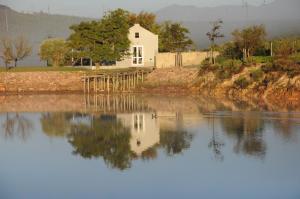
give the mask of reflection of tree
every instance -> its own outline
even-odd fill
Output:
[[[157,151],[156,149],[158,145],[156,145],[154,146],[147,149],[147,150],[142,152],[141,157],[143,160],[149,160],[156,159],[157,157]]]
[[[117,120],[103,120],[100,118],[95,118],[91,117],[91,125],[82,124],[72,125],[71,128],[71,132],[68,137],[70,142],[74,148],[74,154],[78,154],[85,158],[102,157],[108,166],[110,166],[113,168],[117,168],[122,170],[130,168],[132,159],[136,158],[134,154],[135,153],[131,152],[129,143],[131,135],[129,129],[123,126],[121,122]]]
[[[224,143],[220,142],[222,141],[219,141],[215,131],[215,128],[214,117],[213,115],[212,134],[212,138],[208,146],[210,148],[212,148],[215,155],[215,158],[218,160],[222,161],[224,159],[224,155],[223,157],[221,150],[221,147],[224,146]]]
[[[66,113],[43,113],[42,116],[40,120],[41,122],[43,132],[45,132],[48,136],[53,137],[62,137],[66,135],[69,131],[70,127],[70,121],[71,115]]]
[[[297,130],[296,123],[292,120],[293,118],[294,117],[289,115],[287,118],[285,116],[280,118],[280,120],[277,120],[273,123],[274,127],[274,131],[285,139],[287,140],[291,140],[296,134]]]
[[[263,139],[263,134],[264,124],[262,119],[257,115],[248,115],[246,114],[240,117],[228,117],[222,118],[222,125],[225,132],[230,136],[235,138],[237,142],[233,150],[237,153],[243,152],[243,153],[263,158],[266,152],[266,145]]]
[[[175,130],[165,129],[161,130],[160,133],[160,146],[165,149],[168,155],[172,155],[182,153],[183,150],[190,148],[190,144],[193,138],[193,135],[187,131],[184,130],[183,125],[183,115],[181,112],[177,112],[179,113],[176,113],[176,128]]]
[[[29,129],[30,131],[33,127],[33,126],[32,122],[29,119],[24,116],[17,113],[12,116],[10,113],[6,113],[6,118],[3,124],[4,134],[4,135],[7,139],[9,137],[13,137],[16,135],[20,136],[22,140],[26,140],[26,139],[29,135]]]
[[[190,148],[190,144],[193,138],[193,135],[188,132],[181,129],[178,129],[174,130],[161,130],[160,135],[160,146],[164,148],[168,155],[172,155],[180,153],[182,153],[183,150]]]

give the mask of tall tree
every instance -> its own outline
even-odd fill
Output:
[[[69,38],[70,45],[76,52],[80,52],[78,56],[85,56],[91,58],[94,62],[102,64],[102,63],[120,61],[124,56],[128,55],[129,45],[130,47],[130,42],[128,38],[129,28],[129,12],[121,9],[117,9],[106,14],[100,21],[84,22],[78,25],[71,26],[72,33]]]
[[[129,14],[129,25],[132,26],[135,24],[139,24],[146,29],[156,34],[159,34],[160,25],[156,22],[156,15],[152,13],[142,11],[138,14],[132,13]]]
[[[249,27],[242,30],[235,30],[232,34],[235,42],[243,54],[244,60],[246,60],[251,56],[252,56],[255,51],[259,48],[263,46],[265,41],[266,33],[265,27],[263,25],[259,25],[259,26],[254,25]]]
[[[161,27],[160,35],[159,36],[160,41],[159,48],[160,46],[160,51],[165,52],[180,52],[188,49],[193,43],[191,39],[189,38],[188,33],[189,35],[189,30],[181,25],[182,24],[178,23],[165,22]]]
[[[224,37],[223,33],[222,35],[220,31],[220,30],[223,23],[223,21],[221,20],[216,20],[218,21],[211,22],[212,29],[210,29],[212,30],[205,35],[207,35],[209,39],[211,44],[210,49],[211,53],[210,54],[210,63],[213,64],[215,63],[215,58],[214,53],[215,43],[216,39]]]

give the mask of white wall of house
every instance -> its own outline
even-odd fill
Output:
[[[142,27],[138,24],[135,24],[134,26],[129,29],[129,34],[128,36],[131,43],[130,46],[130,53],[131,55],[116,63],[117,66],[121,66],[128,67],[128,66],[135,67],[151,67],[155,66],[155,57],[158,52],[158,35],[155,34],[149,31]]]

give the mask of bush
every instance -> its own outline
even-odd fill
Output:
[[[240,77],[234,81],[234,85],[241,89],[244,89],[248,87],[250,83],[245,76],[242,76]]]
[[[270,56],[253,56],[252,58],[255,63],[271,63],[273,58]]]
[[[263,73],[262,69],[258,68],[259,69],[254,69],[250,71],[250,76],[254,81],[258,81],[259,80],[263,77]]]

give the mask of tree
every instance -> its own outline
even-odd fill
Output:
[[[0,51],[1,49],[0,54],[1,52],[0,56],[4,63],[5,63],[5,67],[7,68],[9,64],[13,61],[12,50],[11,42],[9,38],[2,38],[1,40]]]
[[[79,23],[81,24],[71,26],[70,28],[73,32],[70,36],[68,40],[71,46],[76,52],[80,52],[78,56],[85,56],[91,58],[94,62],[102,64],[118,61],[122,59],[125,56],[129,54],[129,50],[130,42],[128,38],[129,28],[129,12],[121,9],[117,9],[106,14],[100,21],[85,22]]]
[[[16,39],[12,39],[7,37],[8,38],[5,38],[1,39],[1,57],[3,60],[7,68],[8,65],[12,62],[14,62],[14,65],[16,68],[18,61],[22,60],[26,57],[30,55],[32,51],[32,47],[29,44],[27,40],[23,37],[17,37]]]
[[[288,39],[281,39],[274,42],[274,49],[275,57],[277,58],[281,58],[286,59],[293,54],[294,50],[293,41],[292,41]]]
[[[211,22],[212,27],[211,31],[206,34],[208,37],[211,43],[210,50],[211,51],[210,56],[210,63],[213,64],[215,63],[214,51],[215,45],[215,41],[216,39],[224,37],[224,35],[220,33],[221,26],[223,23],[223,21],[221,20],[216,20],[218,21]]]
[[[64,64],[66,54],[68,53],[69,49],[64,39],[61,39],[55,38],[53,39],[48,39],[44,41],[43,42],[40,47],[40,51],[39,53],[40,57],[42,60],[46,60],[48,64],[50,63],[55,67],[62,66],[60,65]]]
[[[239,48],[243,55],[244,60],[247,60],[256,50],[264,45],[266,34],[265,27],[262,25],[257,26],[255,25],[256,26],[251,26],[242,30],[236,30],[232,33],[234,41]]]
[[[158,23],[156,21],[156,15],[152,13],[142,11],[138,14],[130,13],[129,16],[129,25],[132,26],[135,24],[139,24],[144,28],[156,34],[159,34],[160,27]]]
[[[159,35],[160,43],[159,45],[160,51],[165,52],[180,52],[186,50],[193,44],[192,40],[188,37],[189,31],[188,29],[184,27],[179,23],[176,23],[166,22],[161,26],[161,30]]]
[[[32,51],[32,47],[29,44],[27,40],[23,37],[19,37],[17,38],[16,38],[13,44],[14,48],[14,50],[13,57],[15,65],[14,63],[15,68],[17,66],[17,62],[24,59],[26,57],[30,55]]]

